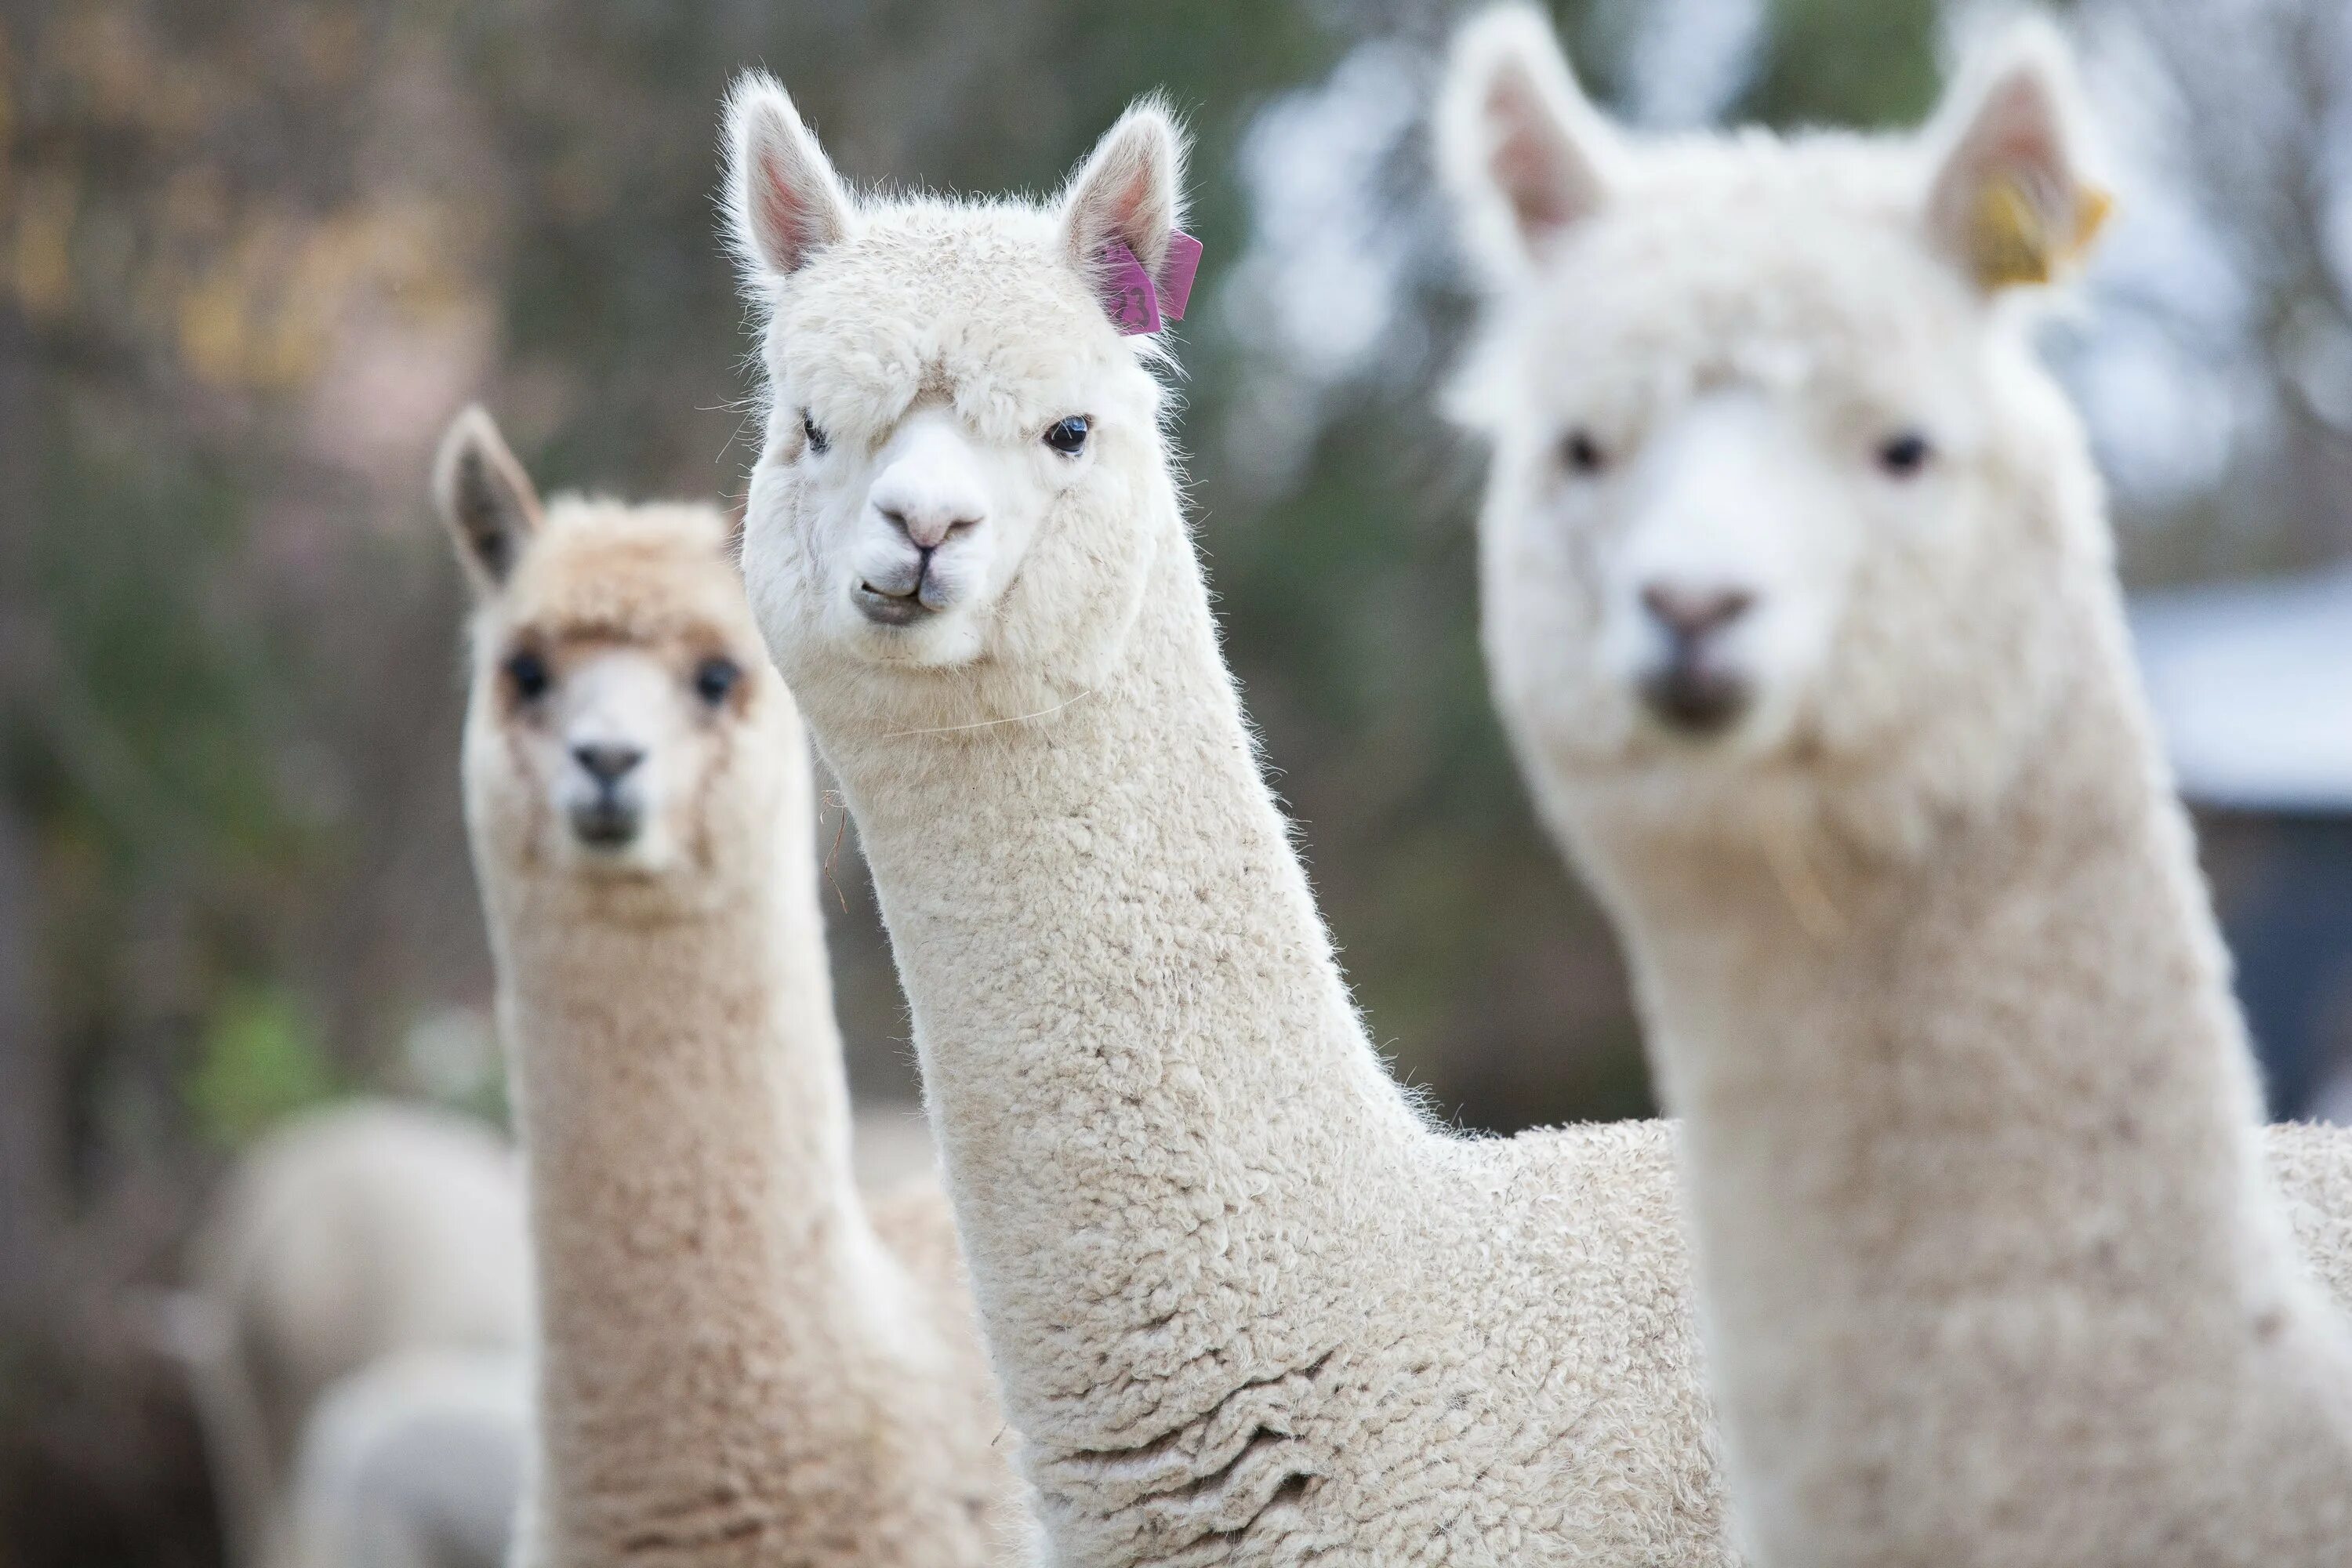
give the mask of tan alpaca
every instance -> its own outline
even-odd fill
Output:
[[[851,1183],[848,1107],[817,902],[807,754],[795,706],[761,651],[715,509],[558,498],[545,511],[486,415],[468,410],[446,437],[435,480],[439,505],[478,595],[464,771],[467,814],[499,979],[499,1002],[526,1159],[540,1313],[536,1461],[516,1551],[519,1563],[973,1564],[1005,1556],[1018,1519],[1008,1452],[946,1212],[935,1187],[866,1211]]]
[[[2084,432],[2032,349],[2021,290],[2063,270],[2099,226],[2063,47],[2032,25],[1982,58],[1921,135],[1630,139],[1604,122],[1574,89],[1544,18],[1514,7],[1476,23],[1457,51],[1442,142],[1498,286],[1465,401],[1496,446],[1482,531],[1485,636],[1501,706],[1544,811],[1611,909],[1626,940],[1664,1099],[1675,1114],[1706,1356],[1736,1517],[1757,1559],[1776,1568],[2253,1568],[2352,1563],[2352,1343],[2341,1309],[2352,1248],[2352,1139],[2330,1130],[2260,1131],[2253,1073],[2184,816],[2163,774],[2125,638],[2104,508]]]

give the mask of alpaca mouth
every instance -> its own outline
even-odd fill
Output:
[[[635,806],[606,797],[573,808],[569,815],[573,835],[583,844],[594,849],[609,851],[625,847],[638,837],[642,815]]]
[[[906,626],[934,614],[940,606],[927,603],[920,591],[922,582],[919,579],[917,584],[901,592],[895,593],[865,581],[860,581],[853,596],[857,608],[869,621],[887,626]]]
[[[1745,677],[1692,659],[1675,659],[1642,679],[1639,689],[1641,697],[1654,717],[1669,729],[1694,738],[1716,736],[1729,728],[1749,707],[1752,689]]]

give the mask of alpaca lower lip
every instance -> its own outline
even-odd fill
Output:
[[[904,626],[934,613],[937,607],[925,603],[915,593],[893,595],[861,581],[854,595],[858,610],[869,620],[883,626]]]
[[[638,812],[607,802],[572,810],[569,816],[574,836],[583,844],[598,849],[612,849],[625,847],[636,838],[640,824]]]

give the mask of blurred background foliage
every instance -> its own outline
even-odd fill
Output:
[[[463,846],[456,766],[463,595],[423,495],[428,447],[462,401],[486,400],[544,486],[738,497],[748,461],[744,319],[712,232],[716,103],[734,69],[761,63],[781,76],[853,179],[959,190],[1051,189],[1133,94],[1164,88],[1194,130],[1194,219],[1210,258],[1181,355],[1195,501],[1233,657],[1377,1040],[1464,1125],[1500,1129],[1648,1109],[1635,1037],[1609,939],[1532,824],[1487,702],[1475,639],[1471,528],[1478,458],[1433,410],[1467,299],[1430,185],[1421,121],[1435,52],[1460,7],[1435,0],[1202,0],[1142,7],[1050,0],[0,0],[0,1562],[212,1563],[208,1506],[142,1288],[171,1279],[196,1203],[227,1152],[288,1109],[359,1086],[497,1107],[488,969]],[[2070,13],[2133,102],[2231,131],[2190,157],[2137,121],[2134,144],[2169,184],[2105,296],[2141,335],[2062,328],[2053,348],[2084,392],[2117,484],[2131,569],[2159,579],[2315,563],[2344,552],[2352,346],[2344,301],[2345,68],[2337,0],[2258,0],[2228,37],[2189,0],[2082,0]],[[1639,124],[1908,122],[1932,103],[1957,8],[1926,0],[1578,0],[1555,11],[1595,91]],[[904,1016],[854,848],[834,868],[841,1007],[862,1092],[912,1093]]]

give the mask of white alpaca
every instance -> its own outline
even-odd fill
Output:
[[[506,1563],[520,1497],[529,1415],[527,1368],[522,1352],[425,1350],[393,1354],[345,1377],[324,1392],[306,1426],[295,1464],[285,1527],[272,1551],[271,1568],[499,1568]]]
[[[750,497],[743,563],[760,621],[856,811],[892,937],[974,1290],[1056,1563],[1725,1562],[1664,1137],[1654,1124],[1472,1142],[1433,1131],[1381,1067],[1349,1002],[1285,824],[1261,778],[1177,498],[1150,347],[1117,331],[1099,296],[1129,252],[1169,287],[1181,155],[1166,116],[1147,104],[1111,130],[1057,203],[850,200],[779,89],[753,76],[732,99],[732,209],[751,288],[767,310],[768,425]]]
[[[868,1211],[851,1182],[848,1105],[817,900],[809,764],[794,703],[761,652],[716,509],[559,498],[545,511],[486,416],[470,410],[451,428],[436,474],[438,500],[479,595],[463,775],[527,1165],[539,1307],[534,1468],[517,1552],[519,1563],[972,1564],[994,1560],[1017,1544],[1010,1437],[995,1407],[945,1206],[934,1187]]]
[[[1496,445],[1482,541],[1486,645],[1502,705],[1541,804],[1624,931],[1664,1100],[1678,1116],[1708,1365],[1741,1538],[1769,1564],[2339,1564],[2352,1560],[2352,1355],[2337,1307],[2310,1283],[2265,1164],[2251,1065],[2182,815],[2162,775],[2123,637],[2099,489],[2077,421],[2033,356],[2012,286],[2044,280],[2091,237],[2105,201],[2084,177],[2063,49],[2042,26],[2012,34],[1918,137],[1704,138],[1633,144],[1579,97],[1546,22],[1514,10],[1475,23],[1456,51],[1443,143],[1499,284],[1465,401]],[[2352,1254],[2352,1144],[2299,1131],[2272,1142],[2309,1248],[2341,1296]]]
[[[465,1118],[420,1106],[363,1101],[309,1114],[270,1133],[242,1161],[215,1203],[194,1247],[183,1341],[232,1561],[249,1566],[265,1559],[281,1534],[298,1439],[321,1394],[341,1379],[386,1356],[415,1350],[518,1350],[529,1338],[530,1312],[520,1188],[511,1151],[489,1131]]]

